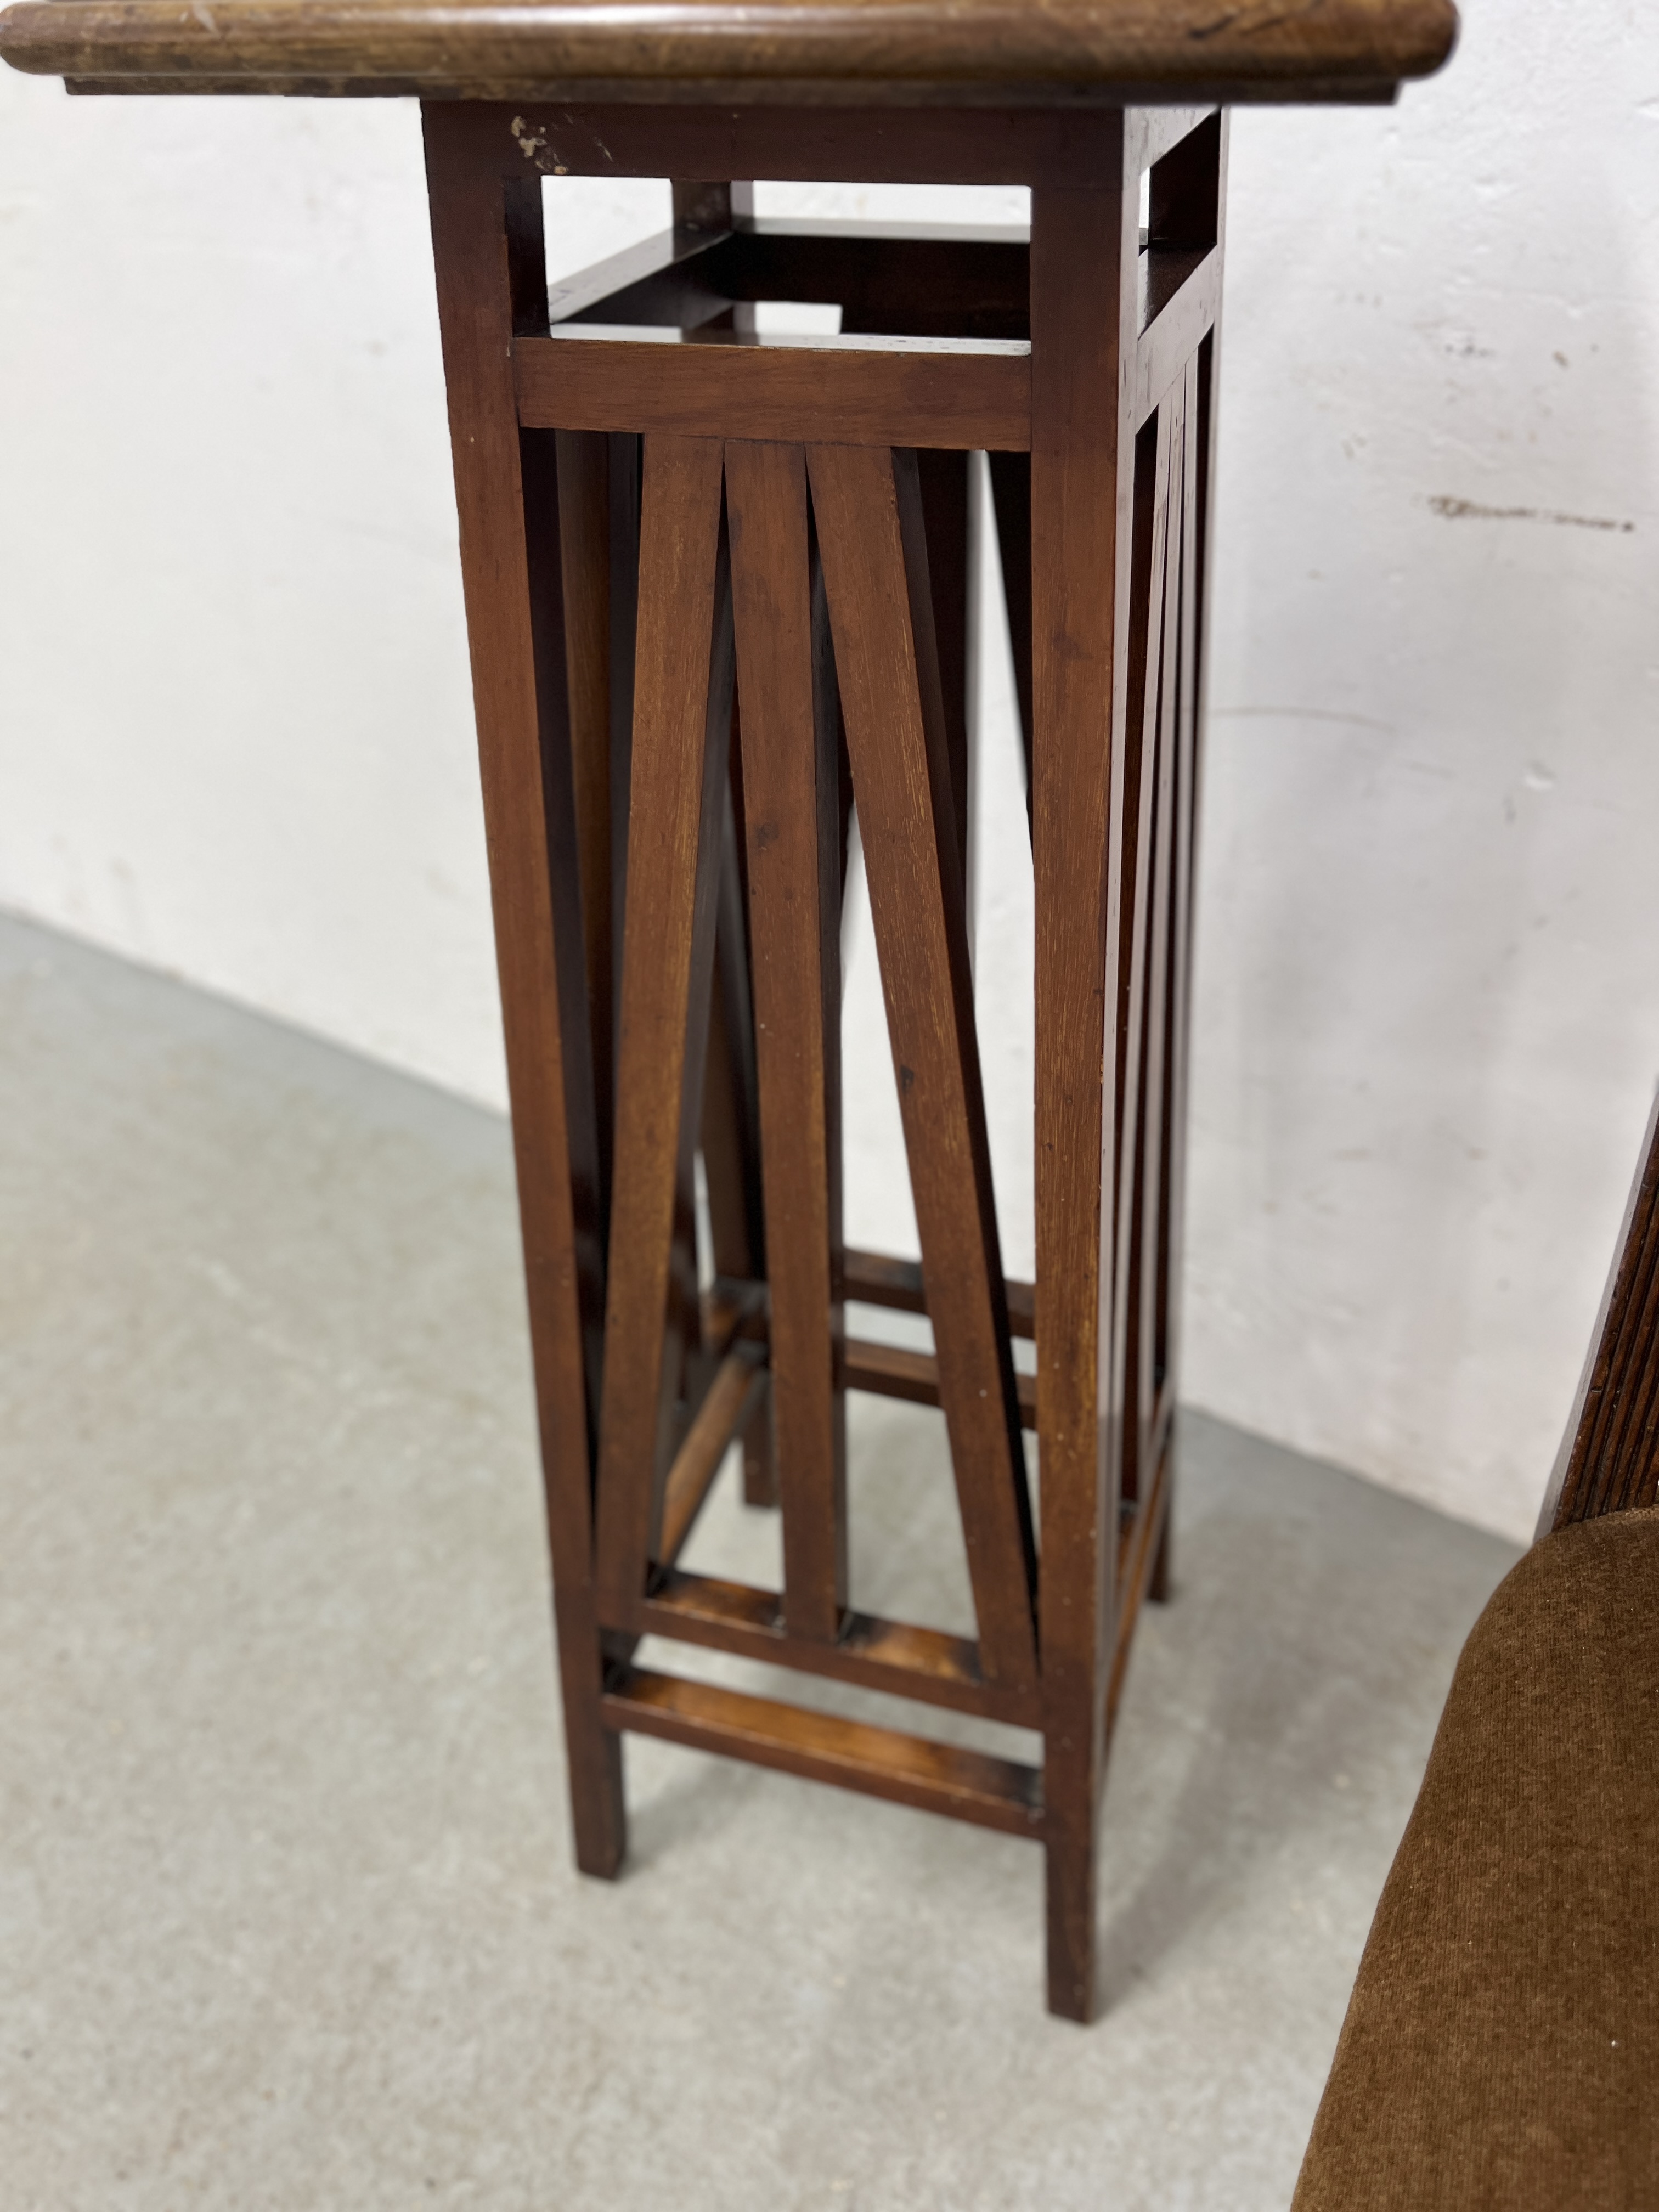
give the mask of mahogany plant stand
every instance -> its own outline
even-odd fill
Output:
[[[642,1731],[1031,1838],[1046,1853],[1049,2006],[1079,2021],[1093,2010],[1098,1810],[1106,1750],[1139,1607],[1168,1586],[1196,790],[1229,98],[1377,99],[1444,58],[1455,21],[1448,0],[1350,0],[1218,15],[1207,0],[702,0],[593,11],[558,0],[311,0],[279,9],[252,0],[25,0],[0,17],[0,52],[83,91],[422,93],[579,1864],[613,1876],[626,1850],[621,1737]],[[969,455],[989,453],[1028,770],[1036,918],[1036,1285],[1004,1279],[990,1175],[965,912]],[[978,1630],[971,1639],[862,1614],[848,1594],[844,1413],[849,1389],[938,1405],[950,1443]],[[921,1247],[921,1265],[844,1246],[840,1201],[840,926],[849,808],[860,834]],[[648,1634],[1036,1731],[1036,1766],[641,1667]],[[1030,234],[766,222],[743,179],[1026,185]],[[572,174],[672,178],[672,230],[553,291],[544,258],[543,179]],[[732,1442],[743,1438],[748,1497],[782,1514],[780,1591],[685,1572],[681,1553]],[[848,1337],[848,1301],[927,1315],[933,1355]],[[769,341],[751,310],[765,301],[835,302],[839,337]],[[702,1153],[716,1276],[699,1284],[694,1176]],[[1035,1527],[1021,1432],[1036,1431],[1042,1524]],[[1015,1336],[1036,1339],[1035,1387],[1011,1355]]]
[[[579,1863],[611,1875],[625,1851],[621,1735],[641,1730],[1037,1839],[1047,1854],[1050,2005],[1079,2019],[1091,2010],[1098,1809],[1105,1748],[1138,1609],[1168,1572],[1196,752],[1226,127],[1218,110],[1110,110],[1076,118],[881,114],[604,111],[431,103],[425,111],[429,183],[523,1212]],[[964,905],[965,750],[965,454],[992,453],[1029,757],[1036,918],[1036,1286],[1004,1280],[991,1186]],[[937,1403],[949,1433],[979,1632],[975,1641],[862,1614],[848,1607],[843,1395],[851,1387]],[[838,1166],[841,897],[847,803],[857,810],[921,1247],[921,1267],[842,1244]],[[643,1635],[695,1643],[1041,1731],[1040,1768],[641,1668],[632,1655]],[[770,223],[746,213],[731,174],[1031,184],[1030,237]],[[550,315],[541,219],[543,174],[658,173],[669,155],[682,218],[672,233],[559,289]],[[729,1443],[768,1408],[785,1556],[781,1592],[708,1579],[676,1564]],[[766,344],[732,325],[763,299],[839,303],[839,339]],[[927,1313],[936,1356],[848,1339],[846,1300]],[[720,1275],[700,1298],[693,1232],[694,1155],[704,1149]],[[1021,1426],[1037,1431],[1042,1527],[1033,1529]],[[1014,1334],[1036,1337],[1035,1390],[1015,1374]]]

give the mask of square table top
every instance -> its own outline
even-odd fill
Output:
[[[913,106],[1128,105],[1191,100],[1370,100],[1390,98],[1401,79],[1429,74],[1448,57],[1458,27],[1454,0],[20,0],[0,13],[0,57],[23,71],[65,76],[76,90],[257,92],[448,97]]]

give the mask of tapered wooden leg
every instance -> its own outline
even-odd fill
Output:
[[[602,1663],[592,1578],[590,1420],[584,1365],[583,1282],[594,1270],[581,1251],[571,1135],[574,1123],[592,1125],[592,1096],[575,1097],[576,1036],[568,996],[583,966],[580,943],[559,937],[549,836],[576,842],[574,820],[559,818],[569,801],[568,719],[562,714],[562,677],[536,623],[553,617],[557,592],[532,592],[521,449],[508,356],[515,295],[532,298],[542,258],[539,184],[509,187],[467,164],[450,114],[426,111],[428,168],[466,607],[537,1392],[576,1856],[584,1871],[608,1876],[619,1868],[626,1839],[619,1744],[601,1720]],[[557,534],[544,501],[537,521],[544,558]],[[550,781],[543,770],[563,749],[567,773]]]
[[[1102,1389],[1103,1324],[1110,1328],[1111,1132],[1104,1119],[1116,1092],[1117,1028],[1104,1017],[1118,963],[1116,842],[1121,823],[1121,741],[1129,574],[1131,451],[1120,362],[1135,341],[1135,205],[1115,177],[1102,191],[1033,190],[1031,256],[1032,811],[1036,891],[1037,1385],[1042,1528],[1042,1631],[1049,2008],[1083,2021],[1094,2012],[1097,1815],[1104,1753],[1103,1700],[1114,1650],[1114,1574],[1118,1512],[1109,1431],[1121,1413]]]

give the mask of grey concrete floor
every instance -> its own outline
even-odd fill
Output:
[[[1184,1419],[1176,1600],[1141,1627],[1107,1790],[1101,1924],[1109,2008],[1088,2031],[1050,2021],[1041,2008],[1041,1861],[1030,1845],[662,1746],[629,1745],[633,1856],[614,1887],[570,1870],[507,1136],[487,1113],[22,923],[0,924],[0,2197],[11,2212],[442,2207],[932,2212],[933,2208],[1267,2211],[1285,2206],[1376,1896],[1411,1802],[1458,1646],[1513,1551],[1495,1539],[1194,1414]],[[859,1598],[948,1621],[963,1601],[933,1416],[857,1401]],[[776,1541],[769,1522],[720,1495],[698,1545],[752,1570]]]

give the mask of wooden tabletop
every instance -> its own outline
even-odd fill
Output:
[[[258,91],[517,99],[788,101],[869,105],[1148,102],[1162,100],[1343,100],[1388,98],[1401,79],[1429,74],[1448,57],[1457,27],[1451,0],[20,0],[0,14],[0,55],[15,67],[110,91]]]

